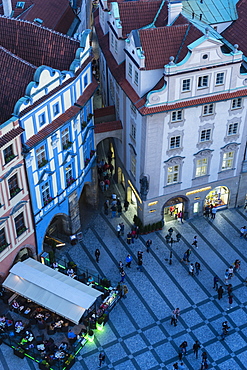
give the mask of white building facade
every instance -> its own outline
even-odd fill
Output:
[[[227,207],[235,207],[243,204],[246,196],[246,174],[245,170],[247,126],[246,121],[246,89],[247,77],[242,53],[237,46],[227,42],[212,28],[202,23],[197,28],[190,21],[180,14],[182,10],[182,2],[161,4],[154,20],[138,29],[134,29],[125,36],[127,13],[124,3],[111,3],[108,10],[102,5],[99,10],[99,18],[95,22],[101,48],[101,74],[105,104],[115,104],[117,114],[123,125],[122,141],[114,141],[115,149],[118,154],[118,165],[124,175],[118,179],[126,187],[126,197],[137,203],[137,211],[144,224],[157,222],[170,212],[170,207],[183,211],[186,218],[203,213],[206,205],[212,204],[218,208]],[[154,25],[162,11],[167,11],[168,22],[158,28]],[[109,51],[104,50],[108,39]]]

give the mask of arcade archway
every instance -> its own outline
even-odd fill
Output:
[[[184,218],[188,218],[187,217],[188,210],[187,212],[188,206],[188,202],[189,202],[188,198],[182,196],[178,196],[170,199],[165,203],[163,211],[164,222],[166,223],[177,219],[177,214],[182,211],[184,215]]]

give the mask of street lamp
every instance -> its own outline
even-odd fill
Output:
[[[170,242],[171,251],[170,249],[169,265],[173,264],[172,263],[173,251],[172,246],[173,248],[173,243],[175,243],[179,242],[182,236],[180,233],[177,233],[176,235],[176,239],[177,240],[173,239],[172,235],[174,230],[172,229],[174,228],[170,228],[169,230],[168,228],[168,233],[170,233],[165,236],[165,238],[168,245],[169,245]]]

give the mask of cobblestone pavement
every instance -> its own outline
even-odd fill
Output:
[[[246,314],[247,290],[244,281],[247,275],[246,240],[239,237],[239,228],[247,223],[247,218],[242,209],[219,211],[213,221],[202,217],[180,223],[176,221],[169,222],[162,231],[142,236],[131,245],[126,244],[126,237],[116,238],[116,226],[120,221],[125,223],[125,235],[130,230],[135,210],[131,208],[119,218],[112,219],[100,212],[84,233],[82,243],[68,247],[60,253],[67,255],[83,268],[87,267],[109,278],[113,285],[119,281],[118,260],[124,261],[127,254],[132,254],[133,260],[131,268],[126,270],[127,276],[126,281],[129,291],[126,299],[122,299],[111,312],[109,321],[102,332],[96,332],[95,342],[86,344],[80,353],[72,370],[86,369],[95,370],[98,366],[99,351],[103,349],[106,355],[106,362],[102,369],[130,370],[134,369],[145,370],[172,369],[172,364],[177,361],[178,347],[185,339],[188,343],[188,353],[183,360],[187,370],[200,370],[201,349],[208,353],[209,369],[222,370],[232,370],[247,369],[247,318]],[[242,260],[241,269],[230,281],[233,286],[233,307],[228,310],[228,299],[225,291],[222,299],[218,300],[217,292],[213,289],[213,274],[218,274],[224,287],[224,271],[237,259]],[[0,369],[9,370],[22,370],[36,369],[38,365],[28,359],[20,360],[12,355],[12,350],[3,344],[0,348]],[[188,274],[188,266],[181,262],[184,253],[191,245],[194,235],[198,235],[198,250],[192,247],[191,262],[200,262],[202,270],[198,276],[193,277]],[[165,236],[169,227],[182,234],[181,242],[174,244],[172,265],[169,265],[170,247],[165,244]],[[170,325],[171,310],[175,307],[182,309],[177,327]],[[230,327],[229,333],[224,341],[220,340],[221,324],[227,319]],[[202,344],[198,361],[192,352],[192,346],[196,338]],[[144,251],[143,264],[144,272],[137,270],[137,250]],[[100,260],[97,265],[93,253],[97,247],[101,250]],[[150,253],[146,253],[145,241],[150,238],[153,242]]]

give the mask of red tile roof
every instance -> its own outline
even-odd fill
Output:
[[[6,144],[10,142],[16,137],[20,135],[24,130],[19,125],[16,129],[12,129],[8,132],[7,133],[0,137],[0,148],[4,146]]]
[[[69,37],[60,34],[56,32],[26,21],[22,21],[11,18],[0,17],[0,42],[2,46],[10,51],[17,56],[36,66],[45,65],[61,70],[68,70],[75,57],[75,52],[79,46],[79,42]]]
[[[104,122],[96,124],[95,123],[95,128],[94,130],[95,134],[100,133],[108,132],[109,131],[119,130],[123,128],[122,125],[121,121],[113,121],[109,122]]]
[[[97,118],[111,115],[115,115],[115,106],[113,105],[114,106],[109,106],[101,108],[96,109],[94,110],[94,114],[95,118]]]
[[[216,95],[198,99],[193,99],[185,101],[181,101],[175,104],[169,104],[152,107],[146,107],[146,97],[139,97],[135,91],[128,82],[125,78],[125,62],[118,65],[109,50],[108,46],[108,35],[104,35],[99,24],[99,18],[97,15],[95,18],[95,27],[97,34],[101,50],[103,53],[107,62],[107,64],[112,74],[116,81],[121,87],[125,93],[142,115],[153,114],[172,110],[185,108],[191,106],[201,105],[213,102],[222,101],[232,99],[236,97],[245,97],[247,94],[247,89],[239,90],[235,92]],[[158,83],[152,90],[160,89],[164,83],[163,77]]]
[[[70,2],[67,0],[23,0],[24,4],[25,2],[24,8],[16,8],[16,4],[19,0],[12,0],[13,18],[17,18],[33,22],[36,17],[43,20],[42,26],[46,27],[61,33],[67,34],[70,27],[73,22],[77,17],[70,5]],[[3,15],[3,6],[0,9],[0,14]]]
[[[155,28],[151,28],[139,30],[140,39],[142,47],[145,57],[145,69],[148,70],[159,69],[164,67],[164,65],[169,63],[169,57],[172,56],[175,58],[175,62],[180,62],[186,55],[188,51],[187,46],[194,41],[203,35],[197,28],[190,24],[185,24],[183,25],[178,25],[166,27]]]
[[[36,134],[29,138],[25,144],[30,148],[34,146],[38,143],[45,139],[58,129],[58,128],[62,126],[80,112],[80,107],[76,105],[74,105],[67,110],[57,118],[41,130]],[[86,103],[89,99],[94,93],[98,86],[98,83],[94,81],[94,82],[89,85],[88,86],[85,90],[82,96],[77,100],[77,104],[82,106],[86,104]]]
[[[33,80],[33,77],[36,70],[36,67],[19,58],[18,58],[7,50],[0,46],[0,87],[1,85],[0,94],[0,124],[11,118],[15,105],[18,99],[25,95],[26,86],[27,86],[29,82]]]
[[[120,19],[122,23],[122,37],[126,37],[132,30],[141,28],[153,22],[156,15],[161,4],[161,0],[157,0],[155,1],[133,1],[121,2],[118,4],[119,8]]]
[[[239,45],[239,50],[241,50],[247,57],[247,24],[246,20],[247,8],[247,1],[245,0],[239,0],[237,4],[237,7],[238,19],[234,21],[233,22],[226,30],[222,32],[222,36],[232,44],[232,45],[237,44]]]

